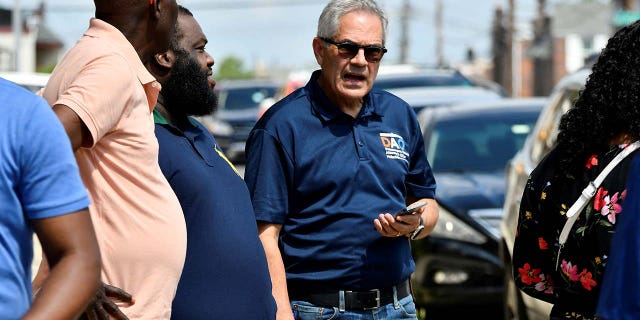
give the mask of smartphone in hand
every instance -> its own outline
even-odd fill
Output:
[[[427,202],[425,201],[422,201],[415,203],[404,208],[395,214],[394,217],[411,214],[420,208],[427,205]]]

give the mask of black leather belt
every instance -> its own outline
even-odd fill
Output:
[[[394,302],[393,293],[393,287],[378,289],[374,289],[366,291],[352,291],[348,290],[334,291],[326,291],[322,292],[318,291],[310,292],[306,292],[304,288],[296,287],[288,288],[290,300],[294,300],[305,301],[318,306],[339,308],[340,296],[343,292],[345,304],[344,308],[347,310],[366,310],[375,309]],[[409,281],[407,280],[396,286],[397,296],[398,300],[410,295],[411,291]]]

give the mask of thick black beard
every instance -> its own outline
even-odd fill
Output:
[[[161,93],[163,97],[165,107],[170,114],[177,115],[188,115],[199,116],[211,114],[217,109],[218,100],[213,90],[209,85],[208,80],[207,70],[203,70],[196,60],[186,51],[176,51],[176,60],[172,68],[170,77],[162,85]]]

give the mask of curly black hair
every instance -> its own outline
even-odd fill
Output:
[[[584,88],[574,106],[561,118],[557,148],[560,154],[560,169],[574,172],[583,166],[588,157],[599,150],[608,146],[613,138],[627,133],[633,140],[640,138],[640,20],[619,30],[611,37],[595,63]]]

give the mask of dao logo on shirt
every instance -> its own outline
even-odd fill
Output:
[[[388,159],[396,159],[404,161],[408,163],[409,154],[407,151],[407,147],[406,143],[402,137],[396,134],[392,133],[380,133],[380,136],[382,144],[385,149],[385,153]]]

